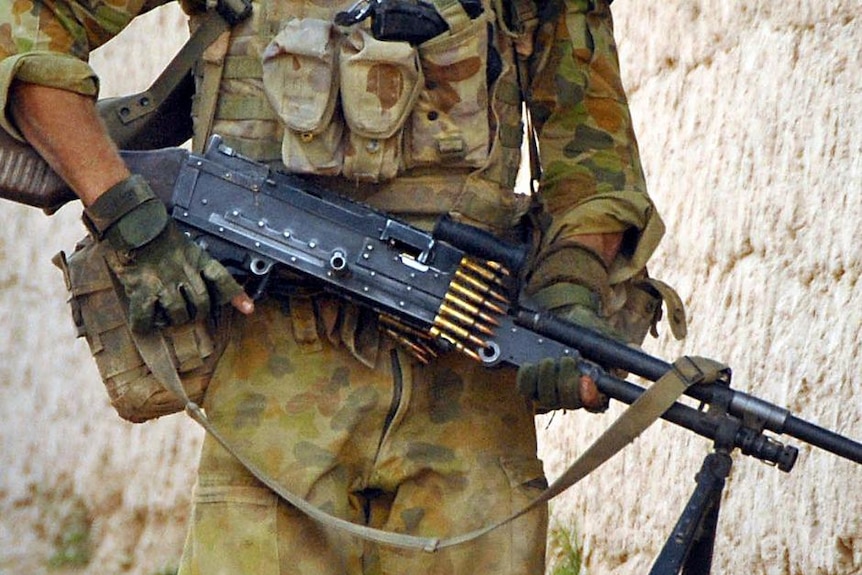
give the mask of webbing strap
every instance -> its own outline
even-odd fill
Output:
[[[208,46],[225,31],[229,29],[229,25],[217,11],[210,11],[203,18],[198,27],[162,72],[153,82],[146,91],[127,98],[122,98],[123,107],[117,106],[112,117],[106,120],[110,122],[115,121],[121,124],[128,124],[146,115],[156,112],[177,89],[184,80],[191,74],[194,64]]]
[[[210,136],[214,121],[219,90],[224,68],[226,55],[229,48],[230,31],[224,31],[208,46],[199,62],[201,79],[199,88],[196,92],[196,97],[193,109],[193,114],[198,125],[203,126],[203,130],[196,130],[192,143],[193,151],[201,153]]]
[[[708,359],[684,356],[675,362],[670,370],[651,386],[614,421],[593,444],[572,463],[569,468],[540,495],[521,510],[498,522],[478,530],[440,541],[438,548],[456,545],[475,539],[515,520],[538,506],[546,503],[585,477],[630,443],[663,414],[689,386],[701,382],[714,381],[725,366]]]
[[[362,539],[392,546],[429,552],[470,542],[511,522],[561,493],[585,477],[632,441],[664,413],[689,386],[697,383],[714,381],[726,366],[705,358],[685,357],[678,360],[669,371],[650,387],[552,484],[539,496],[524,508],[500,521],[461,535],[445,538],[423,537],[385,531],[358,524],[330,515],[280,485],[248,458],[234,448],[230,443],[210,422],[201,408],[189,398],[173,365],[165,340],[158,333],[140,334],[132,333],[142,357],[154,376],[183,401],[188,415],[199,424],[256,478],[280,497],[322,525],[342,530]]]

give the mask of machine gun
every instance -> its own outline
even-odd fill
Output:
[[[645,392],[643,387],[614,376],[602,366],[617,368],[655,382],[674,368],[671,364],[585,328],[516,302],[517,276],[525,261],[524,249],[501,241],[485,231],[442,218],[432,233],[416,228],[374,209],[336,195],[298,176],[285,174],[238,155],[215,135],[202,156],[177,148],[146,152],[123,152],[130,169],[146,177],[182,230],[232,271],[254,279],[261,294],[286,270],[315,282],[323,289],[377,311],[382,329],[425,362],[444,349],[457,350],[490,368],[504,364],[519,366],[546,358],[574,357],[582,373],[591,377],[606,396],[631,405]],[[676,573],[681,567],[688,574],[709,573],[721,491],[730,470],[730,452],[737,450],[789,472],[796,462],[798,450],[765,433],[790,436],[857,463],[862,463],[862,444],[792,415],[788,410],[731,388],[729,372],[713,383],[690,386],[684,393],[710,407],[706,412],[677,401],[660,417],[714,441],[714,452],[708,455],[698,476],[698,486],[653,569],[653,574]]]
[[[595,380],[602,393],[627,405],[637,400],[644,388],[613,376],[599,366],[611,366],[655,382],[672,368],[671,364],[594,331],[511,302],[512,286],[525,258],[524,250],[477,228],[442,217],[432,233],[418,229],[370,207],[336,195],[298,176],[281,173],[235,153],[215,135],[203,156],[176,147],[150,152],[122,152],[131,170],[144,175],[183,231],[232,271],[259,278],[257,290],[262,293],[280,268],[317,280],[321,288],[374,309],[392,335],[410,347],[419,360],[428,359],[440,349],[453,348],[490,367],[505,364],[519,366],[546,358],[570,356],[581,360],[581,369]],[[729,380],[690,388],[685,393],[709,406],[719,406],[739,424],[731,446],[789,472],[795,463],[797,451],[761,434],[765,431],[788,435],[857,463],[862,463],[862,444],[798,418],[785,409],[729,387]],[[713,416],[677,403],[662,418],[710,439],[716,439],[720,426]]]

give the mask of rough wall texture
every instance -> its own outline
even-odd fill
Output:
[[[0,384],[0,570],[3,575],[36,575],[40,573],[132,573],[148,575],[178,566],[201,434],[194,423],[181,415],[138,426],[122,422],[109,405],[106,394],[83,340],[75,340],[61,274],[49,261],[60,250],[70,251],[83,235],[79,205],[68,205],[50,218],[35,210],[4,202],[0,215]],[[104,97],[144,90],[188,35],[177,10],[161,10],[134,24],[124,42],[114,41],[95,53],[92,64],[103,76]]]
[[[649,184],[670,231],[651,269],[676,287],[688,305],[691,336],[681,345],[664,338],[647,343],[648,350],[671,360],[683,353],[713,357],[733,366],[735,387],[791,409],[798,416],[862,439],[862,412],[858,390],[862,256],[857,229],[862,213],[862,141],[858,124],[862,106],[862,4],[858,2],[615,2],[619,44]],[[862,572],[862,467],[798,443],[800,459],[790,475],[738,454],[723,500],[714,572],[741,574],[848,574]],[[709,441],[662,422],[554,506],[562,523],[575,521],[583,537],[589,573],[646,574],[693,488],[693,476],[710,447]],[[543,451],[550,473],[572,459],[611,418],[568,414],[540,423],[545,441]]]
[[[725,2],[710,0],[664,3],[618,0],[614,5],[622,59],[651,190],[670,230],[652,267],[653,274],[674,284],[686,302],[691,322],[689,339],[681,344],[662,338],[648,342],[647,350],[670,360],[684,353],[716,357],[734,367],[734,386],[791,409],[795,415],[862,439],[862,409],[855,379],[862,365],[856,351],[860,342],[862,254],[857,229],[862,217],[862,4],[858,1]],[[59,272],[48,262],[51,254],[71,247],[82,234],[75,205],[52,217],[7,203],[0,212],[0,423],[0,573],[15,575],[62,572],[151,574],[175,566],[182,541],[200,432],[180,415],[139,426],[122,423],[111,410],[83,342],[74,340]],[[738,454],[723,500],[714,572],[780,575],[844,575],[862,572],[862,467],[798,443],[801,458],[790,475]],[[710,442],[661,422],[614,459],[554,503],[555,523],[579,531],[589,574],[646,574],[694,486],[693,477]],[[142,89],[185,36],[176,10],[162,10],[95,55],[94,64],[104,75],[105,95]],[[570,412],[539,420],[543,457],[553,478],[621,411],[617,405],[603,417]]]

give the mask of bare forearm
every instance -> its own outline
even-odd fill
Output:
[[[572,240],[592,250],[601,257],[606,266],[610,266],[613,262],[619,252],[623,239],[623,233],[606,233],[602,234],[582,234],[572,236]]]
[[[27,83],[18,83],[12,89],[9,111],[18,128],[31,144],[69,185],[87,206],[106,190],[129,176],[129,172],[100,120],[92,98],[65,90]]]

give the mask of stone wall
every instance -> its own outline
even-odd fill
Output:
[[[151,575],[177,566],[184,536],[201,434],[195,423],[180,414],[142,425],[125,424],[112,409],[84,341],[75,339],[61,273],[49,261],[60,250],[70,251],[84,234],[78,204],[66,206],[50,219],[37,210],[4,202],[0,214],[0,353],[0,449],[0,574],[35,575],[42,573],[128,573]],[[95,52],[91,63],[102,76],[102,95],[107,97],[144,90],[188,36],[179,10],[172,6],[147,15],[118,38]]]
[[[664,336],[646,343],[649,352],[671,359],[684,354],[711,356],[733,366],[735,387],[791,409],[796,416],[862,439],[862,410],[854,379],[862,364],[857,355],[862,298],[857,285],[862,267],[857,228],[862,216],[862,22],[860,1],[725,2],[706,0],[664,4],[619,0],[614,4],[621,55],[650,188],[669,229],[651,271],[677,288],[689,309],[690,337],[680,344]],[[7,203],[0,212],[0,409],[0,574],[121,573],[148,575],[177,566],[201,433],[181,415],[138,426],[123,423],[112,412],[83,342],[74,339],[60,276],[49,260],[60,249],[69,250],[82,234],[78,206],[68,206],[53,217]],[[857,465],[791,440],[800,450],[799,462],[789,475],[737,453],[722,505],[714,572],[779,575],[862,573],[862,471]],[[584,548],[587,572],[594,574],[646,574],[693,488],[693,478],[710,442],[663,421],[553,504],[554,525],[576,530]],[[103,74],[105,96],[143,89],[186,36],[176,8],[158,10],[94,55],[93,65]],[[552,479],[622,410],[616,404],[607,415],[569,413],[540,418],[541,451]],[[89,553],[88,565],[74,564]]]
[[[671,360],[683,354],[710,356],[729,364],[734,370],[734,387],[790,409],[797,416],[856,438],[862,438],[862,392],[858,391],[862,257],[857,231],[862,215],[862,76],[862,5],[858,2],[724,2],[717,0],[662,3],[621,0],[614,4],[620,52],[651,191],[669,230],[652,266],[652,274],[674,285],[687,303],[691,333],[682,345],[663,336],[646,344],[648,351]],[[795,468],[789,475],[738,454],[723,498],[714,573],[843,575],[862,572],[862,467],[787,438],[801,449]],[[707,440],[661,421],[625,451],[553,505],[561,525],[579,529],[590,574],[646,574],[694,487],[693,477],[711,446]],[[620,410],[598,417],[573,413],[540,420],[548,473],[554,478]]]

